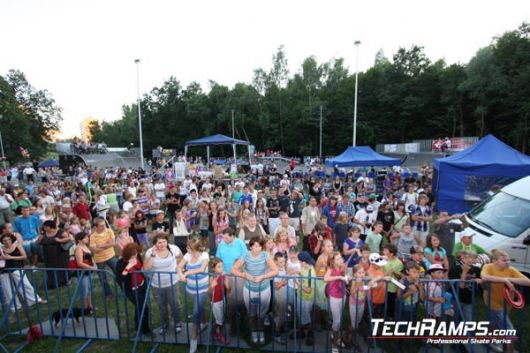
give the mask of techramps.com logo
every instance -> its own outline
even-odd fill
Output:
[[[385,340],[392,339],[411,339],[426,340],[426,343],[431,344],[510,344],[516,337],[516,329],[500,329],[490,330],[490,321],[484,321],[438,322],[434,319],[423,319],[417,322],[401,321],[386,321],[382,319],[372,319],[372,332],[369,339]]]

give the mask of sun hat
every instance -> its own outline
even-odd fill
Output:
[[[455,235],[461,239],[466,236],[471,236],[471,237],[475,235],[475,233],[471,228],[467,227],[460,232],[455,232]]]
[[[371,253],[369,257],[369,261],[372,265],[373,264],[380,266],[384,266],[387,264],[387,260],[382,256],[378,253]]]

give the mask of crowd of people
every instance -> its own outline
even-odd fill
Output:
[[[366,169],[340,177],[295,176],[290,174],[269,173],[271,167],[227,180],[204,179],[188,176],[181,182],[165,181],[163,175],[116,168],[100,169],[80,166],[65,173],[51,174],[39,183],[26,176],[5,181],[0,189],[1,290],[0,297],[3,306],[19,307],[43,300],[25,276],[15,269],[44,267],[48,269],[82,268],[80,294],[84,307],[91,310],[91,270],[110,269],[127,297],[137,308],[135,317],[137,328],[147,336],[181,331],[183,318],[179,281],[193,304],[190,352],[197,351],[198,335],[206,325],[204,303],[209,299],[214,318],[213,339],[222,344],[228,343],[227,329],[232,332],[243,322],[248,321],[252,343],[265,343],[265,326],[272,326],[272,339],[281,344],[295,337],[304,338],[307,345],[314,345],[314,330],[326,329],[331,319],[332,350],[337,353],[342,344],[360,352],[357,332],[367,320],[366,304],[372,306],[372,316],[417,321],[423,304],[426,316],[439,320],[455,314],[454,301],[460,302],[465,320],[472,320],[477,286],[482,281],[494,282],[483,298],[497,318],[503,313],[502,286],[530,285],[530,280],[509,265],[509,255],[502,251],[487,252],[473,242],[474,233],[461,215],[451,215],[443,211],[434,215],[430,168],[426,167],[418,177],[392,172],[383,174],[379,183]],[[152,281],[152,294],[159,307],[161,327],[157,333],[149,325],[149,310],[139,315],[147,296],[147,278]],[[104,296],[115,295],[104,271],[97,271]],[[460,279],[458,298],[451,298],[445,279]],[[25,287],[26,296],[20,298],[10,291],[11,283]],[[56,276],[50,270],[48,283],[67,283],[68,276]],[[513,327],[508,317],[503,328]],[[348,306],[349,320],[344,314]]]

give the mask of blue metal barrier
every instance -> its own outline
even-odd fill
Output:
[[[443,345],[428,344],[423,337],[382,337],[379,331],[374,333],[374,318],[380,317],[385,320],[417,322],[427,318],[430,311],[438,322],[458,322],[474,320],[488,320],[509,329],[509,309],[505,302],[501,316],[491,311],[491,289],[483,300],[480,294],[480,288],[475,281],[441,280],[436,284],[441,290],[435,294],[448,298],[451,293],[451,310],[447,305],[440,310],[429,298],[434,288],[432,280],[420,280],[425,292],[425,300],[406,308],[403,293],[395,296],[395,312],[389,312],[389,293],[385,293],[385,303],[375,305],[372,301],[373,289],[367,290],[366,298],[355,302],[355,311],[351,308],[350,294],[345,294],[340,301],[331,302],[329,298],[322,299],[323,277],[277,276],[286,280],[285,291],[275,289],[274,280],[270,279],[270,294],[259,292],[256,297],[244,286],[243,279],[228,275],[233,291],[225,294],[222,307],[223,321],[220,329],[223,337],[230,340],[225,343],[212,339],[217,327],[210,293],[202,307],[202,315],[197,338],[200,345],[206,346],[206,350],[223,348],[256,349],[274,352],[330,352],[332,345],[330,322],[333,310],[339,307],[339,344],[348,346],[354,343],[365,352],[406,351],[439,352],[490,352],[491,346],[465,344]],[[83,352],[94,340],[110,340],[127,339],[133,342],[132,352],[137,352],[140,342],[152,344],[152,353],[162,344],[189,345],[192,327],[192,311],[200,292],[190,293],[178,279],[176,273],[143,271],[145,282],[133,284],[133,288],[145,287],[145,298],[135,289],[134,295],[126,296],[124,286],[118,286],[114,274],[107,270],[20,269],[9,273],[9,302],[6,302],[5,287],[1,293],[2,314],[0,324],[0,342],[7,336],[24,335],[32,325],[38,325],[45,335],[57,337],[54,352],[60,352],[63,338],[82,338],[86,340],[78,350]],[[95,281],[97,271],[103,271],[112,278],[113,299],[103,295],[99,281]],[[518,310],[514,324],[517,334],[517,349],[524,353],[523,310]],[[95,309],[90,313],[78,309],[83,308],[84,302],[80,295],[85,289],[82,280],[85,273],[88,278],[91,302]],[[472,303],[460,302],[460,283],[468,284],[472,292]],[[252,342],[251,326],[262,332],[265,338],[264,342]],[[154,335],[147,337],[141,329],[145,317]],[[356,313],[363,310],[359,323],[353,323],[350,312]],[[316,323],[325,317],[324,328],[318,332]],[[162,322],[161,311],[167,310],[168,322]],[[59,279],[62,275],[67,278],[67,283],[61,287]],[[304,342],[302,332],[312,338]],[[266,316],[271,326],[263,326]],[[364,294],[357,292],[355,297],[363,298]],[[9,351],[0,343],[0,351]],[[483,287],[487,289],[492,285],[487,283]],[[307,314],[311,322],[307,326]],[[259,319],[251,324],[250,319]],[[248,316],[255,312],[254,318]]]

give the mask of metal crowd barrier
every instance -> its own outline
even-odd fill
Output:
[[[113,273],[106,270],[24,269],[0,273],[0,302],[2,309],[0,324],[0,351],[9,352],[1,342],[5,337],[25,335],[31,326],[37,325],[45,336],[57,337],[54,352],[60,352],[63,338],[76,338],[86,340],[76,351],[83,352],[94,340],[115,340],[126,339],[133,342],[132,352],[136,352],[140,343],[152,345],[151,352],[155,352],[163,344],[190,345],[194,307],[199,305],[200,325],[197,338],[199,346],[205,346],[206,351],[236,348],[275,352],[330,352],[332,345],[331,331],[332,321],[331,305],[340,306],[339,341],[341,351],[345,351],[346,338],[351,335],[361,352],[493,352],[490,346],[482,344],[428,344],[425,337],[381,337],[382,332],[376,331],[372,319],[383,319],[379,322],[400,321],[417,322],[427,318],[432,303],[426,300],[409,311],[403,305],[403,299],[386,291],[383,305],[373,305],[370,289],[360,324],[353,331],[349,310],[349,296],[344,296],[339,304],[331,304],[325,294],[323,279],[316,277],[276,277],[286,279],[285,303],[281,302],[283,294],[270,285],[270,301],[267,293],[261,298],[261,291],[255,299],[246,300],[251,294],[244,286],[242,279],[227,275],[232,284],[232,292],[224,295],[222,335],[229,340],[224,342],[214,341],[212,337],[215,323],[210,293],[201,304],[198,291],[191,293],[185,289],[185,283],[178,281],[176,273],[143,271],[144,283],[133,283],[131,287],[142,287],[142,292],[136,290],[126,296],[125,287],[118,284]],[[490,311],[491,295],[486,297],[488,305],[484,304],[480,287],[473,281],[441,280],[441,295],[450,299],[451,309],[443,308],[437,321],[458,323],[468,321],[493,319]],[[511,314],[516,331],[516,348],[520,353],[528,349],[523,325],[525,308]],[[247,306],[261,314],[257,326],[264,336],[264,342],[253,343]],[[86,278],[91,289],[90,298],[94,310],[87,312],[80,310],[85,305],[80,297],[81,285],[80,278]],[[472,291],[472,302],[467,305],[459,301],[459,285],[464,281]],[[310,325],[305,327],[313,339],[309,346],[302,335],[300,321],[309,306]],[[102,293],[99,273],[107,275],[112,293],[108,298]],[[285,322],[281,337],[277,339],[274,333],[277,319]],[[142,331],[143,320],[147,321],[154,335],[145,335]],[[310,295],[301,296],[303,283],[310,284]],[[505,323],[510,312],[505,302],[501,326]],[[429,280],[421,280],[425,286],[425,297],[429,297]],[[164,309],[170,322],[160,322]],[[323,318],[323,328],[318,332],[316,323]],[[28,343],[21,343],[14,352],[22,351]],[[266,316],[271,326],[263,325]],[[390,305],[393,299],[397,300],[395,305]],[[160,330],[167,323],[166,330]]]

